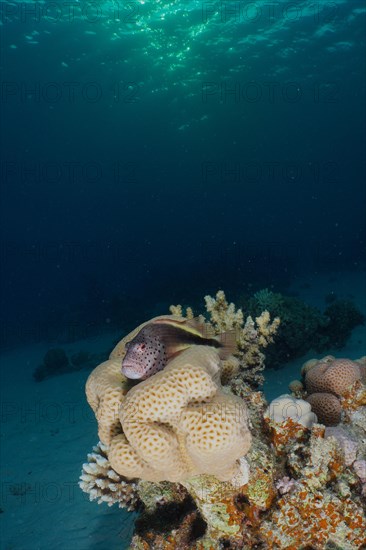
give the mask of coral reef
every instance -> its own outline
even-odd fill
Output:
[[[283,478],[277,481],[275,486],[278,491],[280,495],[283,495],[295,490],[298,485],[298,483],[292,478],[287,477],[289,476],[284,476]]]
[[[332,356],[326,356],[320,360],[314,359],[307,361],[302,368],[302,374],[304,378],[303,391],[298,391],[296,395],[303,393],[307,395],[306,399],[311,405],[312,409],[318,417],[319,421],[328,426],[335,426],[340,422],[342,409],[341,404],[341,397],[347,394],[350,387],[362,377],[362,365],[357,362],[346,359],[337,359]]]
[[[351,301],[343,300],[338,300],[333,303],[324,311],[324,315],[327,319],[327,325],[320,330],[319,339],[325,340],[321,343],[320,350],[318,345],[317,351],[321,351],[327,348],[333,347],[337,349],[342,349],[351,335],[353,329],[356,327],[365,323],[365,317],[355,306]]]
[[[341,414],[342,408],[339,399],[335,396],[329,393],[315,393],[308,396],[307,401],[311,406],[312,409],[319,419],[320,422],[327,426],[334,426],[340,423],[341,418]]]
[[[278,321],[270,323],[268,312],[245,322],[242,312],[227,302],[224,294],[220,293],[215,297],[205,299],[210,318],[207,324],[217,333],[236,329],[238,348],[235,359],[222,361],[215,350],[206,346],[193,346],[168,362],[166,368],[142,382],[130,382],[122,375],[120,368],[126,345],[138,331],[139,327],[117,344],[109,359],[92,372],[87,383],[87,398],[96,415],[101,443],[95,448],[83,470],[81,480],[82,488],[99,501],[134,507],[139,505],[139,515],[130,547],[137,550],[170,550],[259,549],[266,550],[329,549],[360,550],[366,546],[366,390],[362,376],[363,359],[352,361],[330,357],[308,362],[302,369],[303,380],[292,384],[293,395],[283,395],[269,405],[248,375],[251,359],[255,369],[263,365],[263,349],[271,340],[278,326]],[[333,397],[340,411],[335,427],[323,425],[311,400],[318,400],[320,414],[330,414],[327,403]],[[172,314],[181,318],[183,309],[175,305]],[[323,375],[317,378],[317,369],[322,369]],[[310,386],[318,391],[308,394]]]
[[[82,490],[89,495],[90,500],[97,500],[98,504],[105,502],[110,506],[116,503],[120,508],[127,508],[129,511],[137,509],[139,501],[137,490],[137,483],[122,477],[112,468],[108,459],[108,447],[100,442],[94,448],[92,453],[88,454],[88,462],[83,465],[82,473],[80,477],[79,485]]]
[[[363,500],[362,486],[355,478],[352,465],[366,454],[366,432],[351,421],[351,409],[347,399],[339,399],[331,394],[324,394],[334,398],[341,408],[340,423],[337,427],[324,428],[321,424],[313,424],[310,432],[298,429],[290,436],[286,421],[279,425],[272,427],[272,439],[276,449],[276,454],[287,457],[287,477],[279,481],[277,488],[284,496],[277,501],[277,507],[262,525],[263,533],[271,541],[270,548],[302,548],[308,546],[317,549],[336,547],[361,549],[366,542],[366,531],[365,504]],[[356,397],[366,391],[356,379],[347,392]],[[346,391],[341,384],[341,391]]]
[[[361,378],[360,369],[358,364],[348,359],[335,359],[332,361],[320,362],[312,367],[307,373],[305,377],[305,383],[307,391],[311,394],[324,392],[333,394],[339,396],[343,394],[355,381]]]
[[[62,348],[52,348],[45,353],[42,364],[41,364],[34,370],[33,375],[34,380],[38,382],[42,381],[47,378],[53,377],[83,369],[93,368],[97,362],[103,360],[105,354],[93,354],[83,351],[78,352],[72,355],[70,359]]]
[[[318,421],[317,417],[311,409],[310,403],[301,399],[297,399],[287,394],[285,394],[280,396],[271,402],[266,412],[265,417],[270,417],[271,421],[275,423],[281,423],[289,419],[293,419],[296,423],[310,429],[312,425]]]
[[[80,351],[71,355],[70,360],[71,364],[75,367],[80,368],[84,368],[91,363],[95,361],[95,356],[92,354],[86,351]]]
[[[125,395],[123,375],[119,372],[121,363],[114,359],[101,365],[91,374],[87,383],[88,400],[98,417],[99,438],[109,446],[108,457],[113,468],[121,475],[152,481],[181,481],[193,475],[209,473],[221,479],[231,479],[237,472],[236,460],[245,454],[250,446],[251,437],[247,425],[247,415],[244,403],[236,397],[223,392],[219,381],[220,359],[216,350],[207,346],[193,346],[171,361],[164,370],[135,386]]]
[[[341,448],[344,459],[345,465],[348,466],[352,465],[356,460],[357,454],[359,447],[356,437],[352,438],[350,431],[338,426],[336,427],[327,427],[325,431],[325,438],[331,437],[335,438]]]
[[[352,468],[362,484],[362,496],[366,497],[366,459],[361,459],[363,460],[355,460],[352,465]]]
[[[118,359],[110,359],[94,369],[87,379],[86,388],[86,394],[87,400],[97,419],[98,423],[98,434],[100,441],[106,445],[110,444],[113,437],[122,433],[122,430],[118,416],[120,407],[128,390],[128,382],[121,372],[121,363]]]
[[[241,309],[236,309],[233,303],[228,303],[223,291],[218,291],[215,298],[208,296],[205,297],[206,307],[207,311],[210,315],[210,323],[213,327],[216,334],[221,334],[227,331],[234,330],[236,331],[238,351],[235,355],[238,357],[240,366],[240,378],[253,387],[256,388],[263,384],[263,375],[265,355],[262,350],[274,341],[274,337],[280,325],[280,320],[277,316],[271,323],[269,311],[264,310],[254,320],[250,315],[245,320]]]
[[[246,308],[250,315],[255,316],[259,314],[264,310],[268,311],[272,317],[278,317],[282,320],[277,332],[275,345],[270,345],[266,352],[266,367],[278,368],[285,363],[303,355],[314,348],[319,353],[333,347],[340,349],[345,345],[353,330],[356,326],[364,324],[365,318],[352,302],[346,301],[335,301],[322,313],[319,309],[310,306],[296,298],[273,292],[267,289],[263,289],[254,294],[251,298],[244,300]]]
[[[299,380],[292,380],[294,381],[290,382],[289,387],[290,391],[296,395],[297,396],[296,394],[300,394],[304,389],[304,387],[303,383]]]
[[[43,359],[43,363],[36,368],[33,374],[34,379],[39,382],[49,377],[57,375],[62,374],[70,370],[70,365],[69,360],[65,352],[62,348],[52,348],[46,352]]]
[[[355,361],[359,366],[360,369],[361,379],[365,384],[366,382],[366,356],[364,356],[359,359]]]

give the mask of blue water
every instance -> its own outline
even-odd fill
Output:
[[[1,264],[1,348],[8,350],[31,344],[69,343],[98,334],[127,331],[153,315],[166,312],[172,302],[203,308],[202,296],[223,287],[230,300],[266,287],[286,294],[300,280],[350,272],[365,272],[365,3],[359,0],[307,1],[231,1],[221,2],[132,0],[128,2],[75,2],[72,8],[65,2],[1,2],[2,59],[1,108],[2,119],[0,232]],[[26,550],[37,550],[32,541]]]
[[[2,4],[3,55],[2,110],[3,117],[1,222],[3,271],[2,284],[3,345],[55,336],[67,325],[82,330],[102,330],[106,324],[131,326],[160,304],[189,303],[222,286],[232,294],[246,286],[285,288],[300,272],[344,268],[359,269],[364,244],[364,155],[365,137],[364,92],[364,3],[350,0],[315,4],[308,2],[185,2],[75,3],[73,10],[64,3]]]

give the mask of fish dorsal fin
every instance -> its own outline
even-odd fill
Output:
[[[195,317],[195,318],[187,320],[186,321],[185,326],[186,324],[186,329],[194,334],[204,338],[208,338],[213,337],[208,333],[207,329],[208,325],[206,325],[203,319],[199,317]]]
[[[201,316],[191,319],[186,319],[182,317],[163,317],[154,319],[151,324],[174,328],[180,332],[171,334],[170,335],[171,340],[167,346],[167,352],[170,359],[176,353],[180,353],[185,349],[193,344],[212,345],[217,348],[221,359],[225,359],[238,351],[236,329],[219,334],[216,334],[214,328]],[[187,337],[177,338],[179,333]],[[189,335],[196,340],[189,341]],[[198,341],[202,338],[202,342]]]
[[[205,337],[205,325],[199,317],[194,318],[188,320],[184,318],[178,319],[180,318],[166,318],[158,318],[153,321],[154,324],[164,325],[174,327],[178,329],[191,334],[195,336]]]

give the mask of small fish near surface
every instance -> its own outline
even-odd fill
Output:
[[[235,352],[237,348],[235,330],[223,334],[219,337],[206,337],[207,330],[204,324],[195,319],[182,321],[164,318],[152,321],[143,327],[140,331],[126,346],[126,354],[122,362],[122,373],[129,379],[143,380],[164,369],[170,360],[186,349],[194,345],[200,345],[211,346],[217,349],[221,359],[225,359],[231,354]]]

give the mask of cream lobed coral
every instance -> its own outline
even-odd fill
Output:
[[[304,377],[305,377],[308,371],[316,365],[318,364],[319,360],[314,358],[305,362],[302,367],[301,371],[301,375]]]
[[[245,404],[233,395],[224,393],[219,382],[220,360],[216,351],[212,348],[204,346],[196,346],[186,350],[180,355],[171,361],[165,369],[131,389],[120,409],[119,416],[123,433],[111,440],[109,458],[114,470],[127,477],[137,477],[152,481],[181,481],[193,475],[204,474],[214,475],[221,480],[231,479],[237,472],[238,468],[237,460],[248,452],[252,440],[247,424],[247,415]]]
[[[129,389],[129,382],[125,376],[121,373],[121,365],[126,349],[126,344],[134,338],[143,327],[147,324],[158,319],[175,319],[182,320],[181,317],[174,315],[162,315],[154,318],[142,324],[136,328],[130,333],[121,339],[110,354],[109,360],[101,364],[94,369],[89,376],[86,383],[86,394],[87,400],[93,411],[98,422],[98,433],[100,441],[108,446],[114,436],[122,433],[122,429],[119,417],[119,411],[123,401]]]
[[[246,405],[238,398],[221,390],[220,377],[223,365],[235,370],[238,361],[233,358],[222,363],[214,347],[194,346],[177,357],[160,373],[131,389],[128,381],[121,373],[121,361],[124,357],[126,344],[147,324],[143,323],[119,342],[112,352],[109,360],[98,366],[89,376],[86,386],[87,399],[96,415],[100,440],[109,447],[108,458],[116,471],[129,478],[138,478],[156,481],[165,480],[176,481],[198,473],[209,473],[225,479],[232,477],[239,466],[235,461],[245,454],[250,445],[250,435],[247,425]],[[168,318],[176,320],[177,316],[160,316],[154,319]]]
[[[93,411],[98,422],[98,433],[100,441],[106,445],[109,445],[113,437],[122,432],[118,416],[119,409],[123,401],[127,390],[126,388],[127,380],[121,373],[121,361],[118,359],[110,359],[95,368],[89,376],[86,385],[86,392],[87,400]]]

